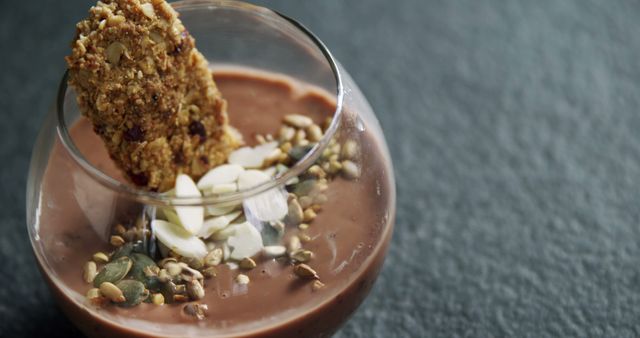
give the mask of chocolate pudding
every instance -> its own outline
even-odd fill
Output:
[[[129,201],[95,182],[78,164],[61,143],[55,143],[43,180],[37,236],[36,250],[42,250],[41,267],[64,311],[85,334],[96,337],[136,336],[141,337],[164,336],[322,337],[331,335],[359,305],[370,289],[380,269],[391,235],[395,210],[395,194],[388,161],[380,143],[366,126],[354,136],[338,132],[337,138],[356,137],[360,147],[360,173],[357,179],[347,179],[339,175],[328,183],[327,200],[307,229],[288,228],[284,238],[299,235],[308,239],[303,246],[314,253],[311,263],[325,287],[318,289],[312,287],[313,283],[296,277],[291,264],[284,264],[275,259],[259,259],[255,268],[242,272],[252,281],[245,285],[236,283],[237,269],[225,264],[219,266],[215,277],[205,280],[204,287],[206,294],[199,302],[208,306],[207,316],[201,321],[181,312],[182,304],[157,305],[146,302],[130,308],[112,305],[97,306],[88,302],[84,295],[90,287],[82,278],[82,266],[97,251],[109,251],[110,221],[129,211]],[[317,88],[277,75],[236,68],[222,68],[214,71],[216,83],[228,103],[230,124],[239,130],[247,144],[256,145],[255,135],[276,134],[286,114],[303,114],[320,124],[334,113],[335,103],[333,96]],[[77,148],[91,164],[106,174],[123,182],[124,178],[108,155],[104,145],[87,120],[80,118],[70,129],[70,134]],[[92,191],[82,190],[90,185]]]

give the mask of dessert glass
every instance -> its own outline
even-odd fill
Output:
[[[193,0],[172,3],[184,24],[197,41],[198,48],[210,62],[214,70],[247,67],[254,70],[278,74],[318,88],[330,94],[335,109],[321,139],[287,171],[264,183],[241,191],[205,196],[201,198],[178,198],[138,189],[110,176],[91,159],[91,153],[84,150],[70,131],[70,126],[81,118],[73,90],[67,87],[66,76],[62,79],[55,108],[48,113],[33,150],[27,188],[27,226],[32,246],[41,270],[61,308],[84,333],[90,336],[269,336],[331,336],[356,309],[368,293],[382,265],[391,236],[395,215],[395,186],[391,161],[380,126],[369,104],[355,83],[320,40],[298,22],[269,9],[235,1]],[[238,328],[211,329],[194,324],[191,328],[184,325],[154,325],[138,321],[126,322],[97,312],[86,300],[84,294],[64,282],[66,273],[75,273],[74,278],[81,280],[81,266],[65,267],[64,257],[57,255],[68,245],[74,248],[107,245],[113,226],[126,217],[154,219],[154,211],[161,207],[198,206],[225,208],[275,188],[284,187],[286,183],[302,175],[321,158],[332,142],[354,144],[361,154],[352,160],[357,166],[357,177],[350,178],[357,184],[376,184],[374,200],[383,201],[372,212],[376,223],[361,225],[371,228],[376,237],[367,256],[352,273],[330,289],[320,302],[301,305],[301,311],[269,314],[269,318]],[[96,242],[73,246],[74,236],[64,232],[46,231],[46,227],[64,223],[81,224],[82,233]],[[59,178],[48,191],[45,186],[47,174]],[[358,201],[343,201],[357,208]],[[86,255],[83,251],[69,254]]]

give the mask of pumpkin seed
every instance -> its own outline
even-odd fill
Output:
[[[121,280],[114,285],[121,290],[124,297],[125,301],[119,303],[119,305],[126,307],[131,307],[136,305],[140,303],[148,297],[149,293],[142,282],[135,280]]]
[[[129,256],[131,253],[133,249],[133,243],[127,243],[117,249],[116,250],[112,255],[111,257],[111,261],[113,261],[125,256]]]
[[[102,294],[110,300],[115,303],[121,303],[126,301],[126,299],[122,291],[117,286],[112,283],[108,282],[104,282],[100,285],[99,289]]]
[[[305,279],[319,279],[319,277],[316,271],[314,270],[309,266],[305,264],[302,263],[297,265],[294,268],[294,273],[299,277]]]
[[[309,144],[307,145],[299,145],[292,147],[288,154],[293,160],[298,161],[304,157],[313,147],[313,145]]]
[[[120,280],[125,277],[130,270],[132,266],[132,260],[128,257],[121,257],[105,265],[95,277],[93,281],[94,286],[98,287],[102,284],[106,282],[114,283]]]
[[[89,261],[85,263],[83,271],[83,278],[86,283],[92,283],[95,278],[97,274],[97,267],[96,263],[92,261]]]
[[[302,181],[295,185],[293,189],[293,193],[299,197],[308,195],[314,188],[317,184],[317,180],[313,179],[308,179]]]
[[[137,253],[133,253],[130,258],[134,261],[129,275],[136,280],[141,281],[139,282],[144,282],[146,278],[145,269],[150,268],[157,268],[156,263],[152,259],[147,256],[143,254]]]
[[[357,143],[353,140],[348,140],[343,144],[341,154],[342,159],[348,160],[353,159],[357,156],[358,152],[358,147]]]

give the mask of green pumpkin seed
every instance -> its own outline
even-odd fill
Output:
[[[131,243],[127,243],[117,249],[112,255],[111,257],[111,261],[114,261],[122,257],[129,256],[131,253],[133,249],[133,244]]]
[[[152,259],[147,256],[143,254],[136,253],[131,254],[131,259],[133,260],[133,264],[129,275],[130,277],[141,282],[144,282],[146,278],[145,269],[149,267],[154,268],[152,267],[157,267],[156,263]]]
[[[314,188],[317,184],[317,180],[313,179],[308,179],[303,181],[302,181],[294,186],[293,191],[293,193],[300,197],[308,195]]]
[[[128,257],[121,257],[105,265],[95,277],[93,281],[94,286],[99,287],[102,283],[107,282],[114,283],[120,280],[125,277],[130,270],[132,266],[132,260]]]
[[[122,292],[125,298],[124,302],[119,303],[119,305],[126,307],[134,306],[140,303],[148,297],[149,291],[145,289],[144,284],[138,281],[134,280],[121,280],[115,284]]]
[[[307,145],[301,146],[296,146],[291,149],[288,153],[289,156],[296,161],[302,159],[313,147],[312,143]]]

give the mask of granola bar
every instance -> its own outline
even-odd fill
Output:
[[[230,152],[239,144],[228,124],[226,104],[214,82],[206,60],[195,47],[195,42],[178,18],[178,14],[163,0],[103,0],[90,9],[88,18],[77,24],[77,35],[72,45],[72,54],[66,58],[69,69],[69,83],[77,91],[77,100],[82,113],[91,120],[95,131],[104,141],[112,158],[134,184],[155,191],[164,191],[173,187],[177,173],[185,173],[196,179],[213,167],[224,162]]]

